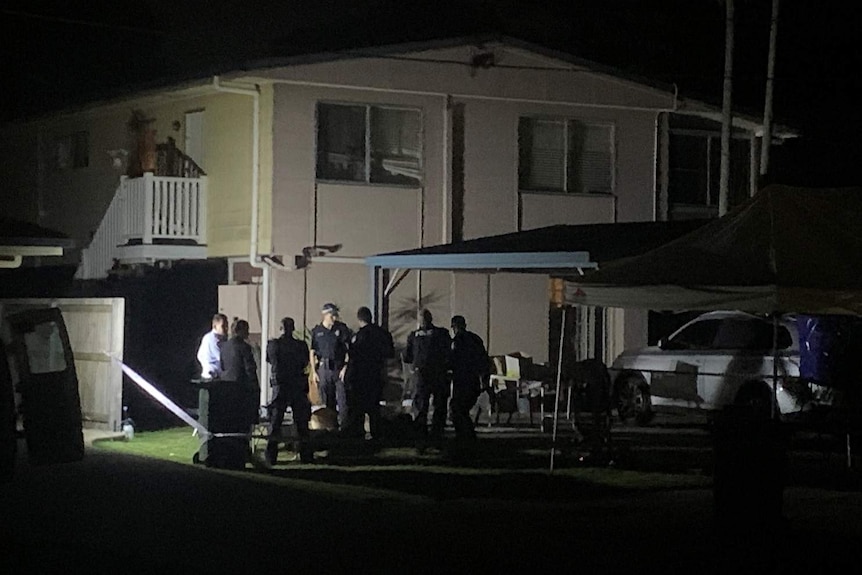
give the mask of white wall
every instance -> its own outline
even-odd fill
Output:
[[[357,59],[267,71],[267,80],[274,81],[273,130],[273,252],[290,260],[307,245],[343,244],[336,256],[355,258],[448,242],[448,211],[452,191],[448,189],[445,95],[464,106],[464,168],[463,231],[466,239],[556,224],[651,220],[654,212],[654,146],[656,113],[672,105],[672,96],[600,75],[503,69],[479,70],[473,76],[463,67],[392,60]],[[424,179],[421,187],[405,188],[315,181],[315,110],[319,101],[415,107],[423,113]],[[390,317],[416,302],[417,296],[430,306],[439,325],[447,326],[452,314],[466,315],[470,326],[487,340],[494,354],[520,350],[544,362],[548,355],[548,277],[493,274],[489,281],[485,275],[412,272],[393,295]],[[613,125],[615,137],[614,196],[565,196],[554,194],[520,194],[518,187],[518,118],[524,115],[558,116]],[[331,300],[341,304],[346,318],[353,322],[354,306],[369,304],[369,275],[362,265],[317,262],[306,271],[276,274],[274,317],[288,314],[311,325],[318,321],[320,303]],[[552,61],[515,50],[504,51],[507,64],[552,65]],[[470,51],[455,49],[427,53],[427,57],[466,59]]]

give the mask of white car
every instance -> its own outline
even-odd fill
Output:
[[[778,355],[773,355],[774,324],[770,318],[733,311],[705,312],[653,346],[623,352],[613,363],[610,369],[613,385],[614,401],[621,419],[645,424],[659,411],[708,413],[731,404],[757,406],[770,414],[774,403],[784,420],[808,411],[818,404],[828,404],[833,401],[834,389],[807,383],[799,380],[799,349],[798,334],[794,317],[788,316],[779,319],[777,338]],[[777,356],[778,388],[773,396],[773,364]]]

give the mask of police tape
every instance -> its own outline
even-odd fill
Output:
[[[268,436],[240,433],[212,433],[204,426],[181,407],[174,402],[129,366],[114,356],[106,352],[101,352],[105,355],[118,364],[126,375],[146,393],[177,416],[184,422],[196,430],[202,441],[215,437],[219,438],[226,437],[265,438]]]
[[[102,352],[121,367],[121,370],[140,388],[146,393],[177,416],[187,424],[194,428],[202,438],[209,437],[213,435],[201,424],[183,409],[166,396],[137,372],[116,357],[106,352]]]

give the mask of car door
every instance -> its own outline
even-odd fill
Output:
[[[771,381],[773,330],[771,323],[756,317],[739,316],[722,319],[711,350],[705,351],[700,393],[708,409],[719,409],[734,402],[737,394],[744,384],[751,381]],[[782,325],[779,339],[784,342],[786,329]]]
[[[700,373],[703,369],[703,351],[711,345],[718,325],[717,320],[701,318],[688,323],[660,344],[663,367],[652,374],[650,389],[654,404],[687,409],[700,409],[703,400],[700,394]]]
[[[73,354],[61,312],[56,308],[41,308],[13,313],[6,317],[10,341],[6,347],[6,358],[11,380],[21,397],[19,412],[22,417],[29,461],[34,464],[49,464],[81,460],[84,453],[81,406]]]

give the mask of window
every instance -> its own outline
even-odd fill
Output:
[[[72,152],[71,156],[73,168],[83,168],[88,166],[89,160],[89,152],[88,133],[85,131],[80,131],[72,134],[71,138],[72,146]]]
[[[65,352],[59,330],[55,322],[44,322],[36,325],[33,331],[25,334],[25,344],[28,357],[29,366],[31,374],[37,374],[61,372],[67,368],[65,357]]]
[[[58,169],[76,168],[84,168],[89,166],[89,151],[88,132],[84,131],[78,131],[58,138],[56,142],[56,165]]]
[[[612,126],[586,123],[575,120],[532,118],[521,118],[519,124],[519,186],[521,190],[551,191],[573,193],[611,193],[613,186],[613,163]]]
[[[422,158],[421,147],[422,127],[420,111],[413,109],[360,105],[321,104],[317,108],[317,178],[323,180],[350,181],[354,182],[416,186],[422,182]]]
[[[711,348],[715,338],[719,325],[719,320],[710,319],[696,322],[691,324],[671,338],[668,343],[667,349],[682,350],[701,350]]]
[[[773,327],[771,323],[757,319],[751,319],[730,319],[722,321],[717,333],[713,348],[721,350],[752,351],[764,352],[773,349]],[[786,327],[778,325],[778,349],[788,349],[792,344],[792,338]]]
[[[709,319],[695,322],[691,324],[671,339],[666,349],[681,350],[714,350],[737,351],[756,351],[760,352],[771,350],[773,345],[773,327],[771,323],[755,318],[746,319],[730,318],[723,319]],[[792,338],[785,326],[779,326],[778,337],[778,349],[788,349],[792,344]]]
[[[707,138],[681,135],[671,137],[669,143],[669,198],[672,203],[680,203],[702,205],[717,205],[718,201],[717,190],[710,190],[709,155],[711,140]]]
[[[720,186],[721,135],[693,132],[672,132],[669,141],[669,172],[668,195],[670,204],[684,204],[702,206],[717,206]],[[737,205],[747,198],[749,194],[750,145],[748,140],[736,138],[731,140],[729,191],[731,205]]]

